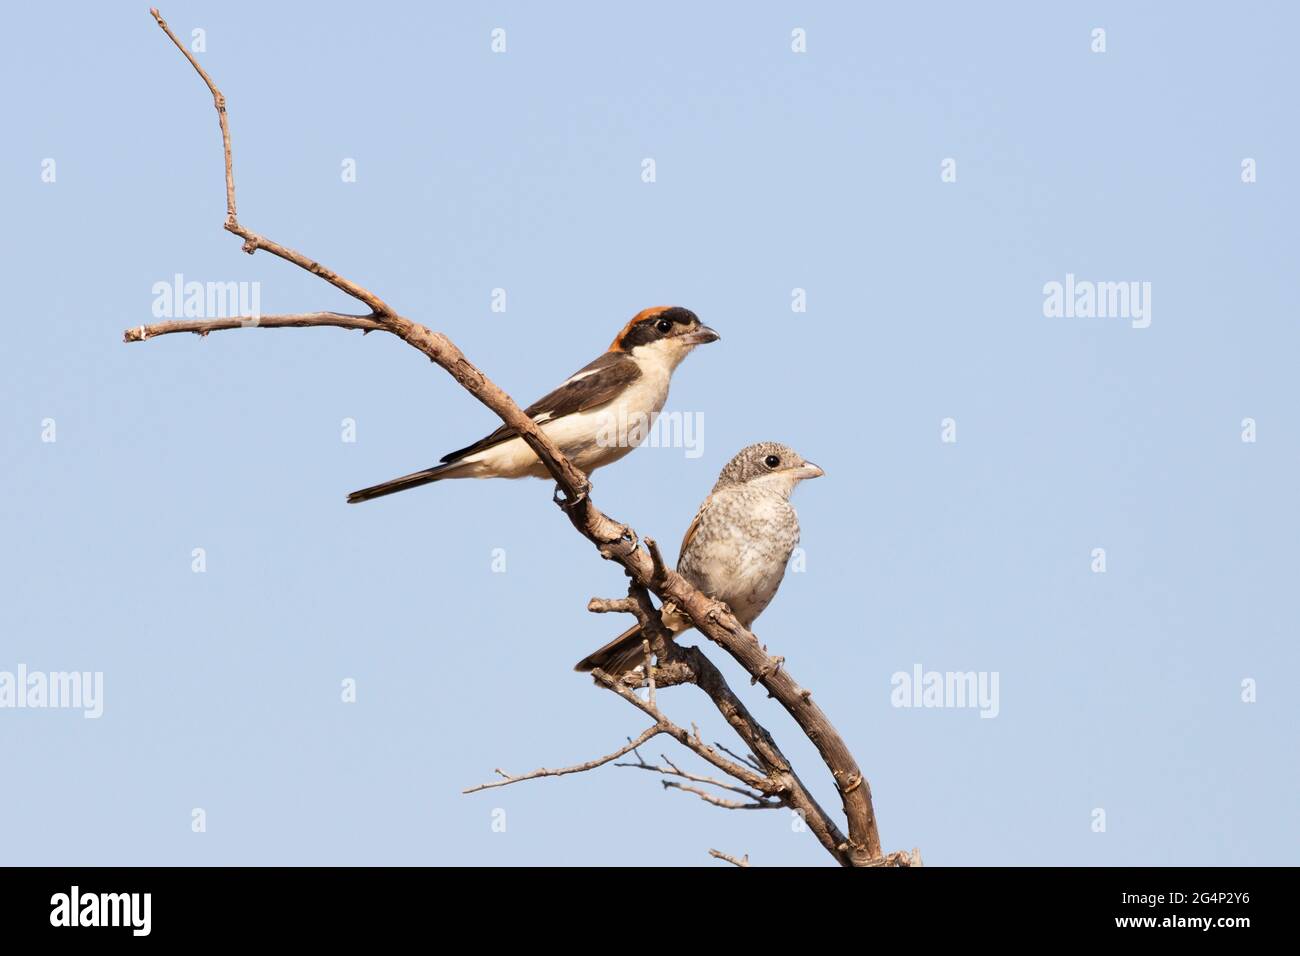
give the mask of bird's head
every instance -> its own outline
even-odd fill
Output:
[[[742,485],[772,490],[787,497],[801,481],[822,476],[824,472],[819,466],[805,459],[790,447],[777,442],[762,442],[747,447],[741,451],[724,467],[714,488],[715,492],[727,487]]]
[[[661,361],[674,369],[696,346],[716,341],[720,338],[717,332],[701,323],[695,313],[685,308],[673,306],[659,306],[642,310],[623,328],[610,346],[609,351],[626,353],[635,358]]]

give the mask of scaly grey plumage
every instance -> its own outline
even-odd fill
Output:
[[[775,597],[800,534],[797,513],[788,498],[800,481],[822,475],[822,470],[785,445],[766,441],[743,449],[726,465],[684,537],[676,571],[702,592],[725,603],[747,629]],[[575,670],[586,671],[598,668],[617,678],[645,662],[640,627],[633,627],[577,664]],[[689,621],[668,603],[660,613],[665,626],[675,634],[690,628]]]

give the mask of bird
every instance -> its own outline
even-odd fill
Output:
[[[774,597],[784,577],[786,565],[801,536],[797,513],[788,499],[803,480],[824,476],[824,470],[784,444],[764,441],[744,448],[723,468],[709,496],[703,502],[685,534],[676,569],[689,583],[712,599],[725,602],[742,625],[748,629]],[[574,669],[583,673],[598,668],[617,680],[646,662],[639,624],[580,661]],[[691,628],[690,620],[669,601],[661,609],[661,621],[674,636]]]
[[[620,331],[607,350],[525,410],[577,468],[589,476],[593,470],[621,459],[646,438],[655,416],[664,407],[673,371],[695,347],[719,340],[719,333],[702,323],[694,312],[681,306],[658,306],[639,311]],[[547,477],[549,472],[530,447],[506,424],[478,441],[444,456],[438,465],[350,493],[348,503],[359,503],[445,479]]]

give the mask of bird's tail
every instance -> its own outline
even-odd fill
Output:
[[[635,625],[575,665],[575,671],[588,672],[598,668],[617,680],[627,673],[645,662],[643,643],[640,625]]]
[[[370,500],[447,478],[455,477],[454,471],[463,468],[463,462],[452,462],[439,465],[350,493],[347,499],[348,503],[357,503]]]

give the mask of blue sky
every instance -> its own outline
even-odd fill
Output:
[[[181,36],[205,30],[203,61],[229,98],[241,221],[367,285],[406,315],[442,331],[524,404],[588,361],[639,308],[680,303],[723,334],[679,369],[667,408],[703,417],[704,454],[648,447],[596,475],[594,499],[609,513],[674,546],[726,460],[751,441],[784,440],[828,472],[797,492],[806,559],[755,629],[829,713],[869,776],[886,849],[920,847],[929,864],[1284,864],[1298,858],[1295,547],[1300,530],[1295,308],[1296,14],[1291,5],[907,4],[904,8],[662,3],[653,6],[168,3],[162,11]],[[225,234],[220,142],[207,91],[139,3],[11,9],[0,59],[8,329],[0,344],[0,670],[103,672],[105,713],[1,708],[3,863],[713,864],[706,849],[749,854],[755,865],[830,863],[786,813],[727,813],[622,768],[461,796],[491,774],[588,760],[643,729],[643,717],[569,668],[624,624],[585,612],[588,597],[620,595],[625,581],[551,506],[548,482],[455,482],[349,507],[346,492],[424,466],[495,427],[491,414],[397,339],[331,330],[229,332],[122,345],[121,330],[150,320],[156,281],[259,282],[263,312],[355,308],[343,294]],[[1151,283],[1151,321],[1044,316],[1044,285],[1066,279]],[[999,711],[891,706],[891,676],[914,668],[998,675]],[[715,650],[712,654],[827,806],[837,803],[826,773],[786,716]],[[669,714],[726,743],[728,731],[700,693],[682,687],[661,696]],[[507,52],[490,51],[492,29],[506,30]]]

